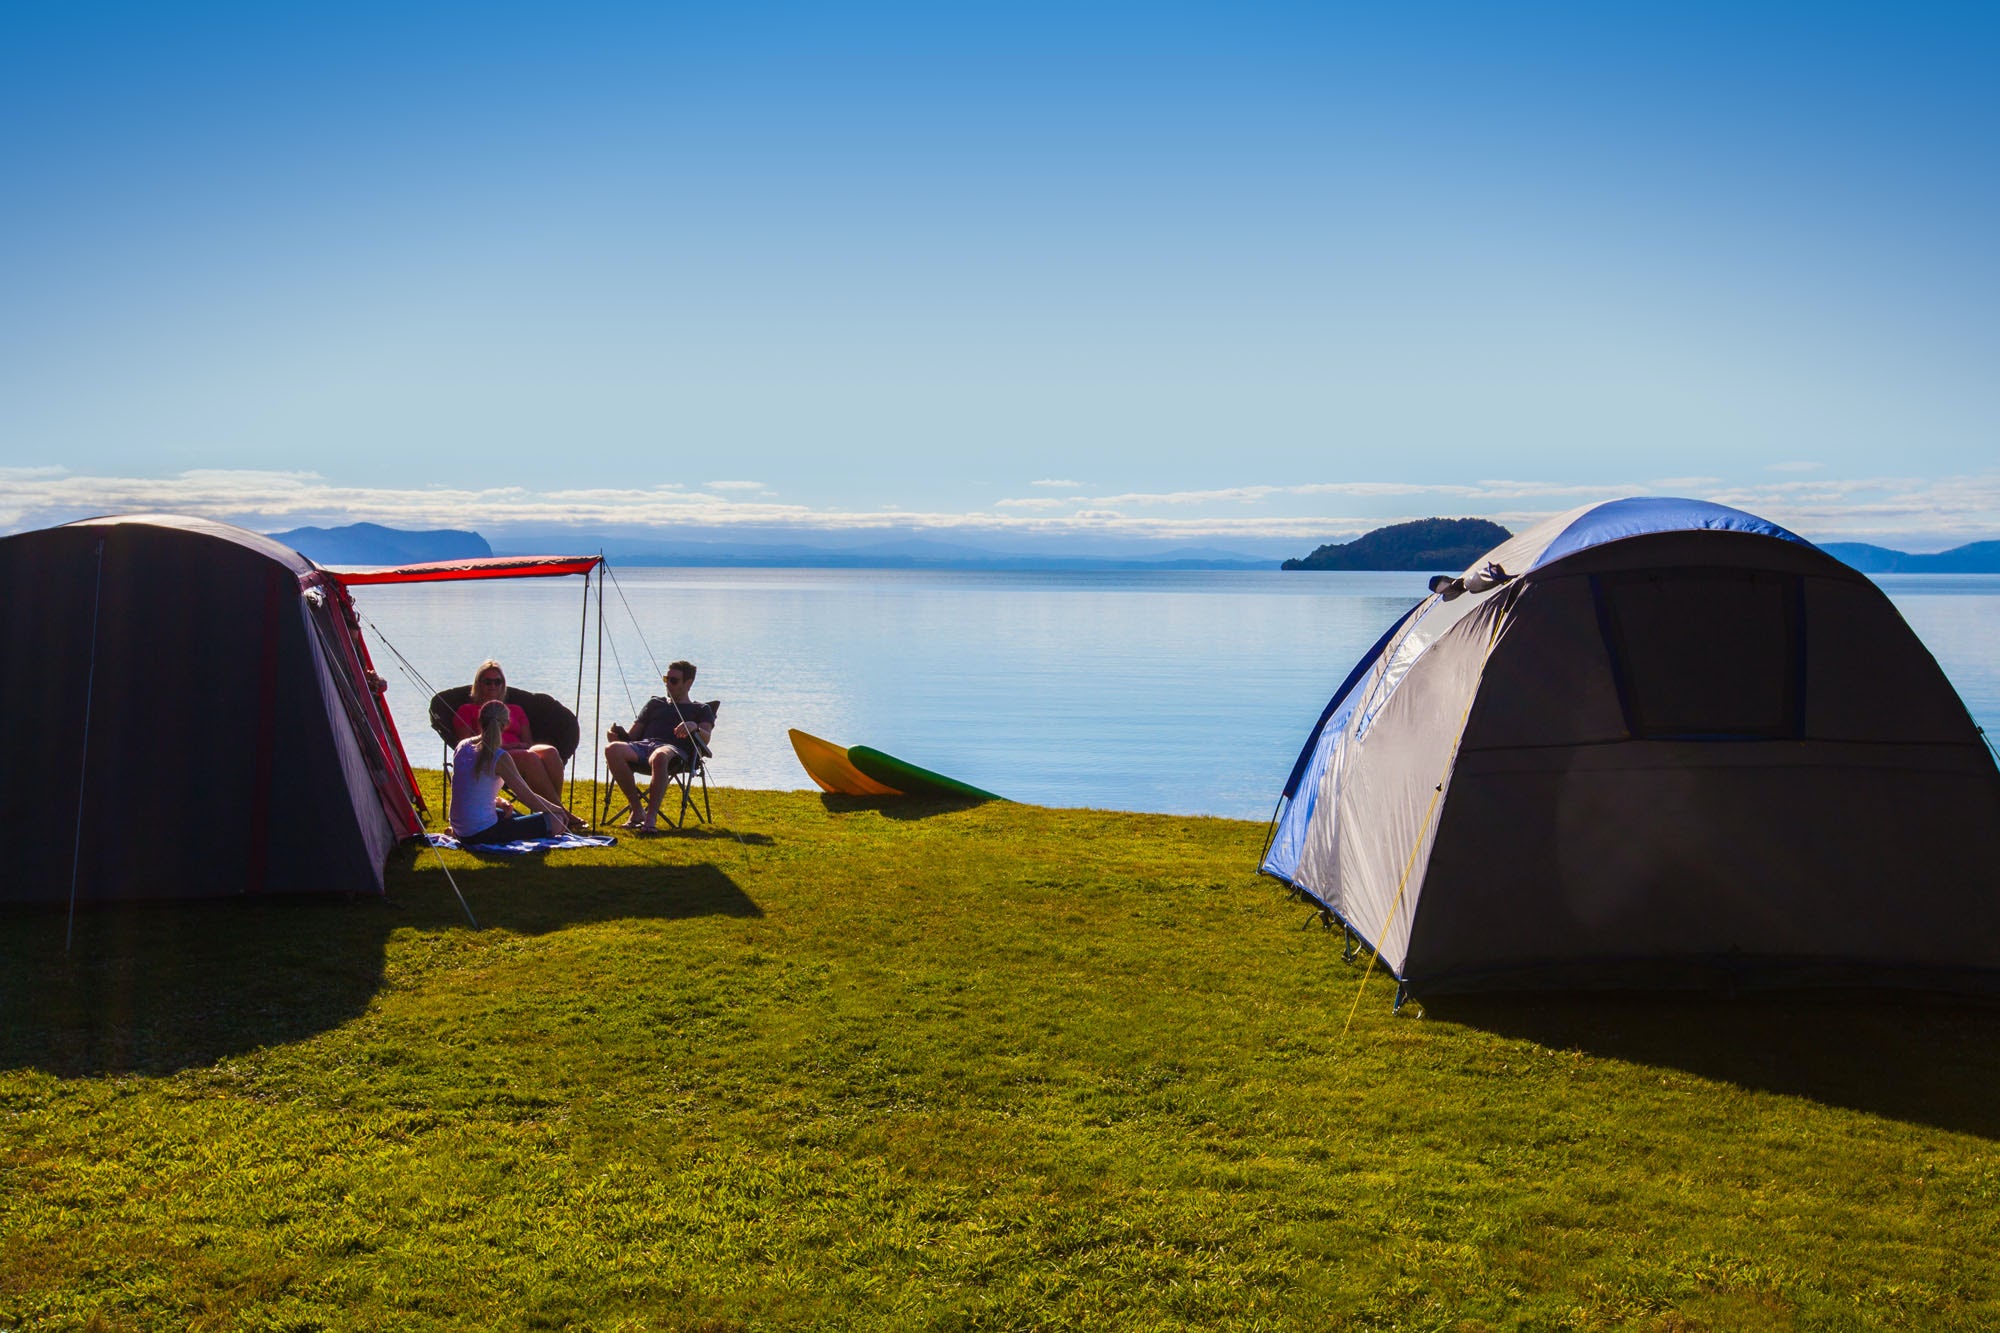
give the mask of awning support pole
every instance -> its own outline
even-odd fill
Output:
[[[592,751],[593,761],[593,782],[592,795],[594,816],[598,803],[598,795],[602,789],[599,779],[599,759],[603,751],[601,712],[602,688],[602,670],[604,650],[603,589],[609,566],[600,548],[597,585],[598,637],[596,657],[596,680],[593,710]]]
[[[585,646],[589,620],[591,579],[590,574],[586,572],[583,593],[582,611],[579,628],[579,648],[577,674],[575,714],[580,717],[585,658]],[[580,767],[579,756],[572,754],[570,764],[570,780],[566,805],[573,808],[575,801],[575,788]]]

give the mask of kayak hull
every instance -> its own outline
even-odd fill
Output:
[[[900,795],[899,790],[868,777],[850,761],[848,749],[792,728],[788,734],[796,754],[809,777],[823,790],[830,793],[857,796]]]
[[[844,747],[793,728],[787,733],[804,770],[824,792],[854,796],[921,795],[980,801],[1005,799],[996,795],[865,746]]]

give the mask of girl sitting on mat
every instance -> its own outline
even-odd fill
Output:
[[[508,784],[517,794],[531,790],[548,800],[560,800],[565,765],[559,750],[553,745],[535,743],[527,714],[519,705],[505,702],[507,721],[503,733],[503,746],[515,760],[526,785]],[[455,716],[460,740],[475,738],[480,730],[479,715],[487,701],[506,701],[507,678],[499,663],[489,658],[477,668],[468,703],[457,708]]]
[[[451,789],[450,831],[462,844],[475,845],[559,836],[571,830],[574,819],[565,809],[535,792],[522,778],[514,760],[502,743],[509,710],[503,700],[493,699],[483,704],[478,712],[479,736],[461,741],[454,752],[455,779]],[[537,812],[526,816],[500,815],[499,790],[505,781]]]

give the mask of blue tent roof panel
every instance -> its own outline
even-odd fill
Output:
[[[1805,539],[1774,523],[1729,506],[1704,501],[1670,497],[1631,497],[1596,505],[1565,528],[1537,558],[1532,568],[1539,568],[1577,552],[1621,539],[1680,531],[1712,530],[1751,533],[1809,545]]]

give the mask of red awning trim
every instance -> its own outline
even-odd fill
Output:
[[[432,562],[397,567],[351,571],[325,570],[348,587],[372,584],[414,583],[503,578],[549,577],[591,573],[601,561],[602,556],[554,556],[500,557]]]

